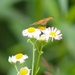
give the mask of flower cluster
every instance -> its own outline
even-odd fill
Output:
[[[48,42],[49,39],[52,39],[53,42],[53,39],[58,40],[62,39],[62,36],[61,31],[56,28],[52,27],[45,28],[47,27],[43,26],[40,26],[37,28],[31,27],[27,29],[23,30],[22,35],[24,36],[28,36],[30,38],[34,38],[38,40],[42,40],[43,42],[43,40],[47,42]]]
[[[37,74],[39,70],[39,66],[40,56],[42,55],[43,51],[42,50],[45,45],[49,40],[53,41],[55,38],[55,40],[59,40],[63,38],[62,37],[61,31],[56,28],[52,27],[45,28],[47,27],[44,25],[38,25],[38,28],[30,27],[29,28],[22,31],[22,35],[25,36],[29,37],[27,38],[32,38],[34,39],[29,39],[29,42],[32,44],[33,48],[32,63],[31,75],[37,75]],[[23,55],[22,53],[19,53],[13,56],[9,56],[8,61],[13,64],[14,64],[15,66],[18,61],[20,66],[22,65],[23,65],[23,64],[28,57],[27,55]],[[30,75],[30,68],[29,70],[27,66],[22,66],[19,71],[16,65],[15,67],[17,72],[17,75]],[[34,65],[35,59],[35,51],[38,50],[38,57],[37,55],[38,59],[37,57],[36,65]],[[38,42],[40,41],[46,41],[44,42]],[[45,20],[42,20],[39,22],[43,21]],[[47,20],[47,19],[48,18],[44,19]],[[36,21],[35,25],[37,23]]]
[[[9,56],[8,60],[9,62],[14,64],[15,66],[18,61],[20,64],[23,64],[28,57],[27,55],[23,55],[22,53],[19,53],[13,56]],[[27,68],[29,67],[22,67],[19,72],[17,67],[16,65],[17,73],[18,71],[17,75],[30,75],[30,69]]]

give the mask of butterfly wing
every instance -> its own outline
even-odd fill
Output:
[[[46,24],[48,21],[53,19],[53,17],[47,17],[49,18],[45,18],[41,20],[39,20],[38,22],[34,22],[33,24],[30,25],[36,25],[41,24],[42,25],[46,25]]]
[[[42,24],[43,20],[39,20],[41,21],[35,22],[32,24],[30,25],[35,25]]]

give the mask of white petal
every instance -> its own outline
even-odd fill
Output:
[[[20,63],[24,63],[26,61],[24,59],[20,59],[19,61]]]
[[[12,59],[9,55],[8,61],[11,63],[12,61]]]
[[[27,29],[25,30],[23,30],[22,33],[23,36],[27,36]]]
[[[58,31],[57,29],[56,34],[60,34],[61,33],[59,29]]]
[[[62,39],[62,37],[63,36],[59,35],[54,38],[58,40]]]
[[[54,31],[54,27],[50,28],[53,30],[50,31]]]
[[[23,59],[27,59],[29,57],[27,55],[23,55]]]
[[[12,62],[15,63],[17,62],[16,58],[14,57],[16,56],[12,56]]]
[[[52,31],[52,28],[48,27],[48,31]]]
[[[54,32],[57,32],[57,28],[56,29],[55,27]]]

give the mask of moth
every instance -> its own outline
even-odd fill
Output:
[[[47,17],[49,18],[45,18],[33,23],[32,25],[31,23],[31,27],[33,25],[41,25],[45,26],[47,22],[53,19],[55,17]]]

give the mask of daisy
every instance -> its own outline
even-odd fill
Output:
[[[44,34],[40,35],[37,39],[37,40],[44,41],[48,42],[49,38],[49,37]]]
[[[62,37],[61,31],[56,28],[52,27],[47,28],[45,31],[43,31],[44,34],[51,38],[52,38],[52,42],[54,38],[55,40],[59,40],[63,38]]]
[[[16,54],[16,55],[11,57],[9,56],[8,60],[10,63],[14,63],[18,62],[23,63],[26,61],[24,60],[28,58],[28,56],[26,55],[21,54],[23,53],[20,53]]]
[[[28,36],[30,38],[35,38],[40,37],[38,36],[42,33],[41,32],[40,30],[33,27],[30,27],[30,28],[23,30],[22,35],[24,36]]]
[[[30,69],[27,68],[29,67],[24,67],[22,68],[21,68],[19,72],[18,71],[17,75],[30,75]]]

